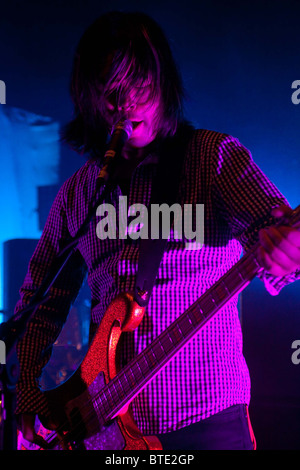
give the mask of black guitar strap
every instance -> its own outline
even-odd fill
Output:
[[[159,161],[156,176],[153,183],[151,195],[150,204],[161,204],[166,203],[169,207],[178,200],[179,189],[182,175],[182,168],[187,146],[190,140],[194,128],[188,124],[183,124],[179,128],[174,136],[167,139],[161,146],[159,152]],[[147,239],[140,239],[140,250],[134,295],[137,302],[140,306],[145,307],[149,302],[161,260],[167,244],[167,237],[163,237],[162,231],[160,230],[158,239],[151,239],[150,235]],[[151,221],[149,216],[148,227],[148,234],[151,234]]]

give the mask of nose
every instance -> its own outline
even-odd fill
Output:
[[[136,104],[132,102],[124,102],[126,103],[119,104],[118,107],[118,111],[121,112],[126,112],[135,110],[136,106]]]

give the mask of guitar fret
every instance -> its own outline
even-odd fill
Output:
[[[130,393],[131,387],[127,377],[125,373],[125,370],[122,371],[122,376],[124,380],[121,380],[121,385],[123,388],[125,394],[128,395],[129,391]],[[126,382],[123,381],[125,380]]]
[[[122,374],[123,379],[127,382],[124,385],[126,386],[127,384],[127,394],[129,394],[131,390],[132,386],[131,388],[131,385],[129,381],[129,378],[127,374],[128,374],[128,370],[127,370],[128,368],[124,369]],[[124,383],[123,381],[122,383]]]
[[[247,259],[246,257],[246,261],[249,261],[250,267],[251,268],[249,270],[251,274],[256,274],[257,270],[260,270],[261,268],[261,267],[258,262],[255,252],[251,252],[253,253],[249,253]]]
[[[111,408],[108,403],[107,398],[107,397],[104,390],[101,390],[100,394],[95,398],[97,398],[97,402],[94,398],[93,401],[94,406],[96,405],[97,408],[101,415],[103,411],[107,414],[110,410]],[[101,410],[99,406],[99,404],[101,406]]]
[[[182,316],[177,319],[177,325],[181,324],[180,325],[180,329],[183,336],[184,337],[186,337],[190,332],[192,328],[191,329],[191,324],[190,322],[186,322],[186,320],[185,316]]]
[[[167,333],[170,340],[173,345],[175,345],[179,343],[182,339],[182,335],[181,331],[177,328],[175,327],[178,325],[174,325],[173,327],[169,329]]]
[[[218,299],[214,296],[214,292],[209,291],[208,294],[209,295],[211,300],[214,307],[214,308],[219,305]]]
[[[186,313],[186,317],[190,324],[192,329],[194,328],[194,325],[193,320],[190,315],[190,312],[187,311]]]
[[[152,350],[152,346],[151,346],[148,351],[145,357],[149,367],[151,371],[152,371],[157,364],[156,358]],[[149,359],[149,363],[148,361]]]
[[[217,298],[217,299],[220,305],[227,297],[228,295],[228,291],[226,288],[226,284],[224,288],[224,282],[223,284],[219,282],[219,283],[216,284],[214,291],[215,299]]]
[[[178,320],[178,318],[175,322],[174,327],[178,329],[181,336],[183,337],[183,333],[182,333]]]
[[[99,396],[97,396],[91,399],[93,409],[99,421],[99,422],[104,423],[106,414],[104,409],[102,405],[102,401],[100,400],[99,400]],[[85,403],[81,409],[81,413],[85,416],[91,415],[90,414],[90,405]],[[101,402],[99,407],[99,401],[100,401]]]
[[[206,312],[205,316],[207,316],[207,314],[209,314],[215,309],[215,305],[208,293],[205,293],[201,299],[200,300],[199,305],[203,314]]]
[[[109,395],[105,394],[107,403],[108,403],[109,407],[109,409],[112,409],[115,405],[115,400],[112,394],[111,388],[109,387],[108,387],[105,389],[106,391]]]
[[[195,320],[196,325],[198,325],[205,317],[204,313],[200,305],[200,304],[199,300],[195,302],[190,308],[191,311]]]
[[[245,269],[245,267],[242,263],[239,267],[236,267],[236,269],[238,276],[241,280],[243,282],[247,281],[248,279],[248,274]]]
[[[122,383],[118,378],[118,382],[116,383],[112,380],[111,382],[110,380],[109,386],[112,386],[114,389],[115,394],[118,400],[123,397],[126,397],[126,392],[125,394],[124,389],[122,385]]]
[[[161,347],[164,355],[163,356],[161,359],[166,358],[164,357],[168,356],[168,353],[173,350],[173,343],[170,337],[169,336],[168,330],[164,331],[161,337],[161,339],[157,339],[157,341],[159,341]]]
[[[227,286],[229,293],[229,295],[232,295],[239,290],[239,289],[248,279],[248,277],[247,273],[243,273],[244,269],[240,269],[237,265],[231,271],[226,274],[222,282]]]
[[[131,382],[129,385],[131,385],[131,389],[132,388],[136,385],[136,382],[137,384],[135,376],[132,370],[131,366],[129,366],[127,371],[127,375],[128,377]]]
[[[139,357],[139,362],[140,368],[144,376],[145,375],[151,370],[146,359],[144,355],[142,355],[140,359]]]
[[[222,282],[225,282],[230,292],[233,294],[240,282],[240,278],[238,277],[237,272],[231,272],[229,276],[228,274],[226,277],[226,281],[225,280]]]
[[[144,377],[144,374],[140,366],[139,361],[136,361],[135,366],[136,364],[136,368],[137,366],[139,370],[139,375],[140,377]]]
[[[232,294],[232,292],[229,288],[228,283],[221,279],[219,282],[221,283],[225,292],[225,296],[228,297]]]
[[[138,384],[143,377],[143,373],[142,375],[138,362],[139,361],[135,361],[132,365],[131,369],[133,376],[134,374],[135,380]]]
[[[103,418],[102,414],[103,408],[102,404],[103,400],[101,398],[100,394],[99,394],[92,398],[93,409],[94,408],[97,413],[97,414],[99,413]],[[103,396],[103,391],[102,394]]]
[[[187,312],[188,312],[188,316],[189,320],[190,321],[193,328],[194,328],[199,324],[200,315],[203,319],[203,314],[201,311],[201,315],[198,314],[200,313],[198,309],[199,308],[194,308],[193,309],[194,305],[192,305]],[[194,306],[198,307],[197,303],[195,303],[196,305]]]
[[[154,355],[157,361],[159,361],[163,359],[166,355],[166,353],[163,345],[160,339],[158,338],[153,342],[152,349]]]

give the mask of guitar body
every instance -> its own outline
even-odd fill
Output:
[[[44,430],[41,434],[54,435],[59,438],[59,443],[56,449],[117,450],[158,450],[162,449],[160,442],[155,436],[143,436],[136,425],[131,414],[129,403],[112,419],[107,423],[103,421],[103,414],[97,400],[93,400],[101,389],[119,372],[119,360],[118,347],[121,334],[135,329],[141,321],[145,310],[135,302],[131,294],[125,293],[118,296],[109,306],[98,328],[88,351],[82,363],[75,373],[63,384],[53,389],[44,392],[48,402],[51,418],[47,421],[40,417],[42,428],[51,429],[51,433]],[[27,447],[23,444],[18,447]]]

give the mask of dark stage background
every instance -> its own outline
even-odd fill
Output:
[[[256,162],[286,196],[293,207],[299,204],[300,141],[299,136],[300,108],[293,82],[300,79],[300,37],[299,26],[300,2],[295,0],[227,1],[117,1],[20,1],[12,0],[0,4],[0,78],[5,84],[5,104],[0,104],[1,198],[1,219],[0,232],[2,273],[1,288],[3,319],[11,315],[29,259],[58,186],[83,163],[82,157],[57,143],[58,129],[71,118],[72,109],[68,89],[73,54],[79,38],[88,25],[104,11],[115,9],[141,10],[153,16],[163,27],[169,38],[187,90],[186,115],[195,125],[232,134],[251,150]],[[300,338],[300,296],[298,283],[287,287],[275,299],[266,293],[260,282],[255,280],[241,296],[241,317],[244,333],[244,349],[252,378],[252,400],[250,410],[259,449],[300,449],[300,365],[292,363],[292,343]],[[45,381],[62,380],[85,349],[89,296],[85,289],[71,314],[72,322],[78,326],[76,336],[73,327],[65,331],[56,349],[56,363],[60,362],[60,372],[49,369]],[[73,352],[72,364],[63,363],[61,350]],[[22,219],[20,226],[16,226],[16,219]]]

